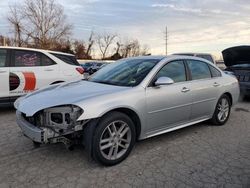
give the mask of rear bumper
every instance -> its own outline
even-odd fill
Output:
[[[43,143],[44,141],[44,131],[41,129],[33,125],[27,121],[25,120],[20,111],[17,111],[16,113],[17,123],[21,129],[24,135],[31,139],[32,140],[36,142]]]

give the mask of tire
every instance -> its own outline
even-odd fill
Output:
[[[98,124],[93,137],[93,156],[96,161],[106,166],[110,166],[115,165],[127,158],[131,151],[135,143],[136,137],[136,133],[134,124],[132,120],[125,114],[118,112],[111,112],[103,117]]]
[[[211,121],[214,125],[218,125],[220,126],[225,124],[228,120],[230,116],[231,108],[231,104],[232,106],[231,101],[227,94],[226,96],[225,94],[221,96],[216,105],[216,107],[212,118]],[[225,104],[224,108],[222,104],[223,103]],[[224,113],[223,113],[222,109],[223,111],[224,109]],[[221,108],[222,110],[220,110]]]

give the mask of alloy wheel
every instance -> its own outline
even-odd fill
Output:
[[[224,122],[227,118],[229,114],[230,106],[230,105],[227,99],[226,98],[222,98],[218,105],[218,113],[217,115],[218,119],[220,122]]]
[[[99,144],[100,150],[103,157],[109,160],[114,160],[118,159],[124,155],[128,149],[131,143],[131,130],[127,123],[123,122],[125,121],[118,120],[110,123],[102,132]]]

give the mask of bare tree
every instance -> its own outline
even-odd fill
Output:
[[[101,53],[102,59],[105,59],[107,56],[108,51],[109,47],[113,44],[114,41],[117,36],[116,34],[109,34],[105,33],[107,34],[99,35],[97,37],[97,44],[99,49]]]
[[[25,0],[23,5],[18,6],[22,8],[10,8],[10,12],[8,18],[9,21],[14,27],[15,32],[21,37],[21,34],[25,36],[29,41],[34,43],[36,47],[50,49],[48,48],[53,48],[53,43],[62,39],[68,37],[71,31],[71,25],[66,23],[66,17],[64,14],[63,7],[55,2],[55,0]],[[20,35],[17,33],[21,33]]]
[[[141,55],[145,55],[149,54],[149,50],[148,46],[144,45],[142,48],[140,42],[136,39],[135,39],[128,41],[124,42],[124,45],[123,43],[121,50],[120,48],[120,53],[122,57],[126,58],[127,57],[132,57]]]
[[[14,42],[15,41],[11,38],[4,36],[0,34],[0,46],[12,46]]]
[[[151,55],[151,53],[149,53],[150,49],[149,51],[149,46],[147,45],[143,45],[143,46],[140,51],[140,55]]]
[[[9,7],[10,11],[8,16],[7,17],[8,20],[13,27],[15,38],[14,36],[14,41],[15,45],[20,47],[21,45],[22,47],[22,42],[23,42],[22,38],[21,34],[22,36],[22,24],[21,24],[23,17],[23,15],[21,15],[21,9],[20,11],[17,5],[14,5]]]
[[[86,49],[83,41],[76,40],[74,43],[74,47],[75,55],[78,59],[89,59],[87,58],[86,57]]]
[[[74,42],[69,40],[63,39],[56,41],[53,43],[53,48],[52,46],[51,50],[64,52],[67,53],[74,54],[74,50],[72,49],[73,43]],[[32,47],[31,45],[30,47]]]

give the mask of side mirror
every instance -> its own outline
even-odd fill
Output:
[[[167,77],[160,77],[155,81],[154,85],[157,86],[166,85],[170,85],[174,83],[174,82],[171,78]]]

